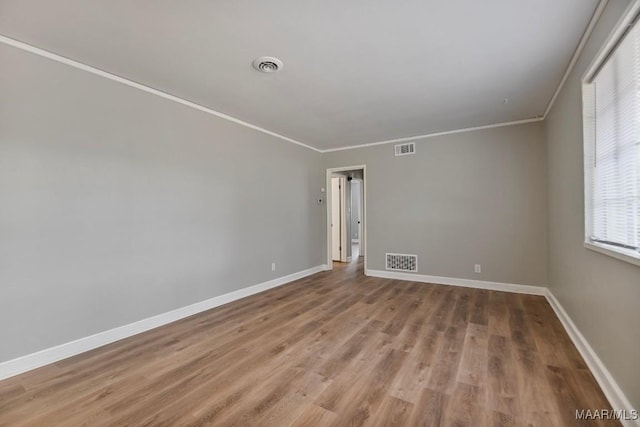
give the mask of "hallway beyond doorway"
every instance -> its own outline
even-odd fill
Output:
[[[357,262],[359,257],[361,256],[359,243],[352,243],[352,252],[351,250],[352,257],[351,262]]]

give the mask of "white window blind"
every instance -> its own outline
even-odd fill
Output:
[[[586,227],[586,241],[611,246],[614,250],[618,249],[640,253],[640,25],[634,24],[603,63],[591,79],[583,84],[584,132],[585,141]]]

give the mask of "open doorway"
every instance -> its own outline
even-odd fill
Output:
[[[366,268],[366,196],[365,185],[366,165],[353,166],[327,169],[327,238],[327,267],[332,270],[333,262],[349,263],[358,261],[362,257]]]
[[[363,203],[362,180],[354,177],[351,181],[351,245],[352,249],[351,253],[353,258],[361,257],[364,253],[360,246],[360,237],[362,234],[362,209]]]
[[[346,222],[347,214],[347,201],[346,194],[347,180],[345,176],[331,175],[331,219],[330,223],[331,231],[331,243],[332,261],[344,262],[348,262],[347,240],[347,226]]]

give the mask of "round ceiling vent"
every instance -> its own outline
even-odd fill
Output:
[[[272,57],[268,57],[260,57],[253,61],[253,67],[257,70],[266,73],[271,73],[279,71],[283,68],[283,63],[279,59]]]

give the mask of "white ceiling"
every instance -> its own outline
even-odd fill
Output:
[[[393,0],[187,0],[103,0],[0,0],[0,34],[156,88],[323,150],[531,118],[543,115],[595,10],[599,0]],[[262,75],[251,68],[252,60],[263,55],[277,56],[285,63],[282,72]]]

